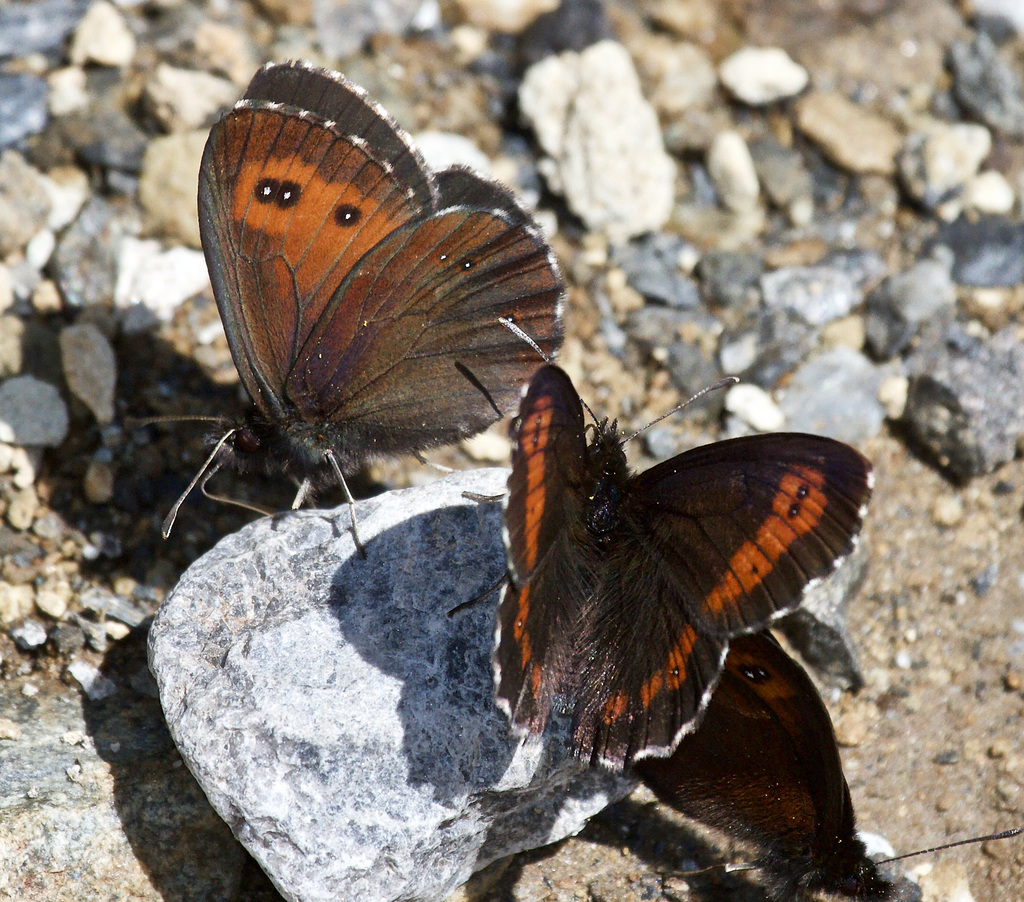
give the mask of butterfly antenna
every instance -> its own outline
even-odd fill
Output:
[[[205,494],[205,483],[220,467],[219,463],[213,468],[214,462],[221,450],[237,430],[233,428],[225,433],[216,444],[203,464],[184,491],[173,505],[162,525],[162,535],[165,540],[169,537],[181,505],[198,483],[202,480]],[[208,475],[204,476],[209,471]]]
[[[734,376],[727,376],[718,382],[702,389],[687,400],[677,405],[662,415],[637,430],[626,439],[624,443],[628,443],[648,429],[682,409],[686,408],[708,394],[739,382],[739,378]]]
[[[367,556],[365,549],[358,535],[355,503],[333,451],[329,449],[325,452],[325,456],[330,463],[335,473],[349,507],[351,522],[351,527],[354,543],[359,554],[364,560]]]
[[[262,508],[244,501],[226,496],[210,493],[207,489],[207,484],[212,477],[222,466],[218,463],[209,472],[200,485],[200,490],[205,497],[213,501],[229,505],[253,512],[263,516],[269,516],[273,514],[273,511]]]
[[[549,364],[553,361],[539,346],[532,338],[532,337],[516,324],[512,318],[506,317],[499,317],[498,320],[503,326],[531,347],[539,356],[544,362]]]
[[[954,848],[988,841],[1005,839],[1024,834],[1024,827],[1016,827],[1004,831],[977,837],[956,841],[919,850],[876,862],[878,864],[886,864],[903,860],[908,858]]]
[[[146,417],[126,417],[123,422],[125,427],[131,429],[143,428],[150,425],[186,422],[214,422],[219,423],[223,422],[223,418],[217,416],[195,415],[162,415]]]

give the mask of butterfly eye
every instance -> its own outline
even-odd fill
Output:
[[[259,203],[268,204],[273,204],[281,209],[286,209],[295,205],[299,200],[301,193],[301,188],[296,182],[289,180],[282,181],[274,178],[263,178],[258,181],[254,189],[254,197]]]
[[[245,454],[253,454],[260,450],[261,443],[258,437],[248,427],[237,430],[233,438],[232,445],[235,450]]]
[[[359,208],[351,204],[339,204],[335,211],[334,217],[336,225],[343,227],[349,227],[358,223],[363,216]]]

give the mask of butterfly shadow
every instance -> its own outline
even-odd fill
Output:
[[[563,805],[578,794],[584,797],[610,778],[579,766],[591,790],[581,788],[579,779],[565,779],[566,760],[555,749],[568,739],[558,724],[546,743],[535,747],[534,777],[529,788],[511,792],[495,789],[516,758],[519,742],[511,733],[508,721],[495,705],[491,658],[498,591],[490,592],[505,569],[500,504],[484,502],[442,508],[412,517],[371,537],[366,544],[367,559],[350,558],[339,565],[330,582],[329,605],[344,639],[367,665],[401,683],[397,712],[407,784],[414,789],[426,789],[437,803],[495,824],[478,848],[477,861],[481,868],[509,849],[509,836],[548,837]],[[545,778],[553,769],[568,787],[544,787]],[[450,617],[448,611],[466,601],[475,602]]]

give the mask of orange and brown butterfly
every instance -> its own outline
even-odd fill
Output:
[[[463,167],[432,172],[397,123],[360,88],[335,72],[296,62],[267,65],[254,76],[242,100],[211,129],[199,173],[199,212],[202,243],[231,354],[254,408],[223,442],[213,470],[223,462],[289,471],[305,481],[340,480],[342,472],[376,457],[426,450],[475,434],[514,409],[519,389],[540,363],[537,351],[520,337],[525,331],[545,355],[555,354],[562,337],[563,284],[552,250],[533,220],[508,189]],[[520,327],[518,336],[502,320]]]
[[[759,870],[772,898],[784,902],[823,893],[843,897],[894,901],[903,897],[902,889],[883,876],[867,854],[864,842],[856,834],[853,807],[830,718],[811,679],[768,633],[739,636],[731,641],[721,678],[698,728],[683,738],[675,752],[668,758],[650,758],[637,762],[635,772],[662,800],[686,815],[748,844],[756,851],[752,865]]]
[[[497,701],[519,733],[541,734],[553,710],[564,709],[572,718],[573,747],[580,757],[616,769],[642,757],[669,755],[684,735],[694,729],[719,680],[732,637],[759,629],[798,605],[808,585],[823,578],[852,550],[871,490],[871,466],[863,456],[845,444],[819,436],[784,433],[745,437],[700,446],[639,474],[630,473],[616,425],[605,420],[586,426],[580,398],[567,375],[555,366],[539,369],[524,394],[513,428],[513,455],[504,515],[509,580],[499,602],[494,663]]]

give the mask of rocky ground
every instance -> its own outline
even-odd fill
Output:
[[[856,695],[826,689],[860,823],[903,851],[1024,823],[1024,541],[1024,462],[1016,455],[1024,426],[1024,21],[1015,2],[652,0],[636,4],[571,3],[531,25],[549,3],[417,2],[326,4],[41,1],[0,6],[0,699],[0,896],[22,900],[280,898],[205,801],[170,742],[144,661],[146,624],[186,566],[253,515],[197,497],[186,502],[169,541],[160,538],[161,521],[206,455],[207,424],[184,420],[140,426],[145,417],[234,416],[244,405],[199,253],[194,183],[207,128],[263,61],[301,57],[342,69],[396,115],[436,160],[481,159],[539,210],[570,284],[562,361],[593,408],[632,430],[728,372],[746,384],[656,425],[629,448],[639,467],[698,443],[759,428],[827,431],[855,444],[875,462],[877,483],[865,530],[871,569],[848,614],[867,685]],[[579,837],[501,863],[464,892],[484,900],[762,899],[747,876],[686,872],[744,854],[698,833],[641,791],[595,818]],[[1018,839],[929,856],[916,865],[928,900],[1024,899],[1024,844]],[[217,492],[276,510],[289,506],[291,485],[219,475]],[[431,458],[454,467],[504,463],[509,449],[502,429]],[[434,471],[405,461],[373,466],[357,482],[363,494],[435,478]]]

